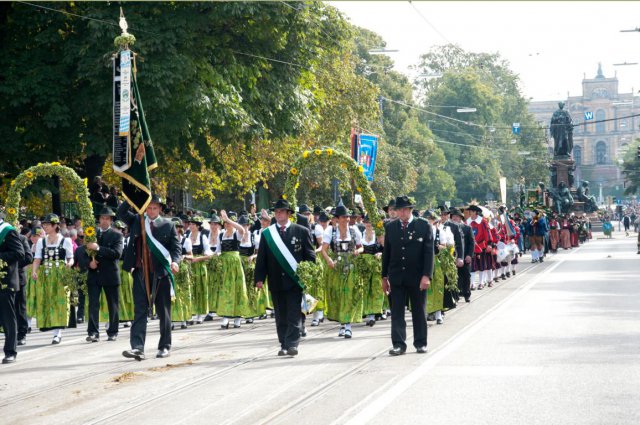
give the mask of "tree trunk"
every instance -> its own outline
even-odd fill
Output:
[[[98,155],[94,154],[87,157],[84,161],[85,170],[85,175],[88,180],[89,188],[91,186],[95,177],[101,175],[106,160],[106,156]]]
[[[55,189],[52,192],[52,212],[60,217],[62,216],[62,206],[61,201],[60,184],[60,180],[59,176],[53,176],[52,179],[53,185]]]

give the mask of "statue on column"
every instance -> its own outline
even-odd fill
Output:
[[[573,125],[571,116],[567,111],[563,109],[565,105],[563,101],[558,103],[559,109],[553,113],[550,124],[550,132],[554,140],[554,158],[570,158],[573,147]]]

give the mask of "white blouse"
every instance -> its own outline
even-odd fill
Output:
[[[355,237],[355,245],[362,245],[362,235],[359,229],[355,226],[349,226],[346,235],[345,239],[340,239],[340,232],[337,228],[336,235],[337,240],[334,242],[342,242],[351,241],[351,230],[353,230]],[[331,244],[333,235],[333,226],[328,226],[324,233],[323,238],[323,243]]]
[[[53,244],[47,244],[47,248],[57,248],[60,244],[60,243],[64,238],[63,247],[65,250],[65,258],[68,260],[73,258],[73,247],[72,242],[70,238],[65,238],[60,234],[58,232],[56,242]],[[35,259],[42,259],[43,245],[48,238],[46,237],[38,240],[36,247],[35,255]]]

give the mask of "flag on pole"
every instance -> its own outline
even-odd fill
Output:
[[[123,195],[127,202],[135,208],[141,215],[151,201],[151,189],[149,172],[157,167],[157,163],[151,138],[146,121],[139,91],[136,73],[135,56],[129,49],[123,49],[113,57],[113,91],[114,105],[113,114],[114,122],[113,145],[113,166],[115,173],[122,178]]]

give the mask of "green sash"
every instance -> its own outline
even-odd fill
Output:
[[[275,224],[270,226],[262,232],[262,235],[265,239],[269,248],[284,271],[297,284],[304,290],[304,286],[296,273],[298,263],[284,243],[279,233]]]
[[[1,246],[9,232],[11,232],[9,231],[16,230],[14,227],[9,224],[5,222],[4,222],[0,224],[0,244]]]

